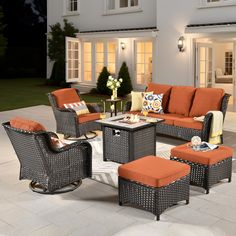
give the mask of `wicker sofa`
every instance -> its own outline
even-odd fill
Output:
[[[230,95],[225,93],[223,89],[217,88],[196,88],[189,86],[174,86],[161,84],[149,83],[146,90],[148,92],[152,91],[156,94],[163,94],[162,107],[163,105],[164,114],[149,113],[148,116],[164,119],[164,122],[157,124],[156,129],[157,133],[177,137],[189,141],[192,137],[196,135],[200,137],[203,141],[208,141],[211,125],[212,118],[213,114],[208,112],[217,110],[222,111],[224,118],[226,112],[229,99]],[[132,103],[131,101],[126,103],[125,110],[128,112],[140,115],[141,111],[131,111]],[[204,121],[202,122],[196,121],[192,118],[200,116],[205,116]],[[222,141],[223,143],[223,136]]]

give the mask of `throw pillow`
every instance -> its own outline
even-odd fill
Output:
[[[131,94],[131,99],[132,103],[130,111],[141,111],[143,107],[143,98],[148,94],[153,94],[153,92],[140,92],[132,91]]]
[[[161,114],[165,113],[163,111],[162,104],[163,94],[146,94],[144,98],[143,105],[142,111],[143,110],[147,110],[145,111],[152,112]]]
[[[90,113],[86,104],[84,101],[80,101],[80,102],[71,103],[67,104],[64,104],[64,107],[68,109],[69,108],[74,109],[78,116],[79,115],[86,114]]]

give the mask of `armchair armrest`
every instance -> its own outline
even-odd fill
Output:
[[[86,104],[88,108],[91,113],[101,113],[102,111],[102,105],[98,103],[86,103]]]
[[[213,115],[212,113],[207,113],[205,116],[203,123],[203,128],[202,137],[201,137],[203,141],[208,141],[209,139],[210,132],[212,119]]]

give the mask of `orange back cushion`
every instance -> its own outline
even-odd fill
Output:
[[[219,88],[197,88],[196,91],[192,107],[190,112],[190,116],[192,117],[196,117],[204,115],[209,111],[220,110],[223,96],[224,96],[224,90]]]
[[[188,116],[189,114],[193,99],[196,88],[188,86],[174,86],[171,91],[168,109],[168,112],[175,114],[179,114],[181,115]]]
[[[25,119],[20,117],[16,117],[12,119],[11,118],[10,123],[11,127],[24,130],[33,132],[40,131],[46,131],[45,127],[39,123],[32,120]]]
[[[60,89],[52,92],[56,99],[57,105],[60,108],[64,108],[64,104],[79,102],[80,102],[80,98],[77,93],[75,88],[66,88],[64,89]]]
[[[169,98],[172,86],[168,85],[162,84],[149,83],[147,87],[147,90],[145,91],[149,92],[153,91],[154,94],[163,94],[162,105],[164,112],[167,111]]]

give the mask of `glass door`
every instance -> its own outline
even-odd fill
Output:
[[[196,57],[197,55],[196,61],[197,65],[196,66],[196,82],[195,80],[196,87],[205,87],[205,88],[209,87],[214,87],[215,80],[214,67],[214,63],[213,59],[214,55],[214,52],[212,44],[208,44],[198,43],[197,46],[197,52]]]
[[[66,81],[69,82],[78,82],[80,79],[80,43],[79,39],[75,38],[66,37]]]

